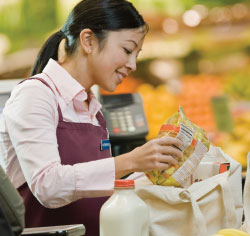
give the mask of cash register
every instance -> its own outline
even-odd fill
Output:
[[[146,118],[144,111],[142,98],[139,93],[128,93],[126,94],[104,95],[100,96],[100,101],[102,104],[102,111],[107,123],[107,128],[109,132],[109,136],[111,144],[112,155],[115,156],[128,152],[132,150],[136,147],[145,144],[145,138],[148,133],[148,126]]]

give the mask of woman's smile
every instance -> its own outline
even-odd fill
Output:
[[[122,83],[123,78],[127,77],[128,75],[128,74],[123,72],[117,71],[116,72],[117,77],[118,81],[118,84]]]

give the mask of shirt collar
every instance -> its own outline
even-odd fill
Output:
[[[53,59],[49,59],[49,60],[43,71],[52,81],[54,84],[57,90],[64,100],[66,104],[69,104],[72,100],[75,110],[79,112],[85,112],[89,111],[90,115],[94,115],[101,109],[101,105],[92,92],[89,92],[89,97],[85,90],[85,88],[76,80],[61,66],[54,60]],[[84,105],[83,101],[87,100],[88,98],[89,104],[89,109],[87,109]]]
[[[87,94],[86,92],[82,90],[73,98],[73,104],[75,111],[80,113],[82,112],[91,116],[92,120],[93,118],[101,108],[102,106],[91,91]],[[88,107],[82,102],[86,100],[88,99],[89,105]]]
[[[43,71],[52,81],[54,84],[56,88],[67,104],[73,99],[75,95],[79,93],[81,90],[85,90],[69,73],[54,60],[50,58],[46,66]]]

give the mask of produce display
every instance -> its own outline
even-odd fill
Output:
[[[241,164],[243,169],[246,169],[247,165],[247,155],[250,150],[250,131],[249,133],[250,127],[250,111],[239,111],[241,112],[233,113],[234,117],[234,127],[232,132],[230,133],[222,133],[217,136],[216,140],[214,140],[215,145],[220,146],[223,150],[223,151],[229,155]]]
[[[250,102],[245,104],[243,108],[237,104],[230,101],[230,105],[233,119],[233,128],[232,132],[219,132],[217,129],[213,110],[211,100],[214,96],[220,96],[226,94],[230,97],[232,96],[237,102],[237,98],[242,101],[242,94],[236,92],[238,87],[234,88],[236,83],[240,84],[239,77],[227,80],[223,77],[211,75],[200,74],[198,75],[186,75],[181,79],[182,85],[180,93],[176,94],[170,92],[166,84],[155,87],[149,84],[145,83],[140,84],[135,91],[141,94],[144,104],[145,111],[149,127],[149,133],[146,138],[149,140],[157,137],[162,124],[176,111],[180,104],[183,108],[188,118],[194,123],[205,130],[211,142],[216,146],[221,147],[223,151],[242,164],[244,170],[246,167],[246,159],[247,155],[250,150],[250,138],[249,134],[250,126]],[[246,91],[244,97],[247,98]]]
[[[178,161],[178,165],[170,165],[167,170],[160,171],[158,170],[148,171],[144,174],[150,179],[153,184],[168,186],[183,187],[188,179],[194,171],[197,166],[204,155],[209,149],[210,143],[208,139],[204,130],[193,123],[187,118],[181,106],[178,111],[171,116],[161,127],[158,137],[162,137],[167,136],[172,137],[176,137],[182,140],[184,146],[182,152],[183,150],[183,155]]]
[[[249,134],[250,126],[250,102],[247,101],[250,99],[250,73],[248,70],[225,77],[220,76],[200,74],[196,75],[186,75],[181,78],[181,88],[179,93],[172,93],[166,84],[155,86],[145,82],[141,79],[130,77],[126,78],[113,94],[126,93],[133,93],[138,92],[141,96],[143,100],[145,112],[149,128],[149,132],[146,138],[148,140],[156,138],[163,123],[177,110],[179,105],[183,107],[188,118],[194,123],[206,131],[207,136],[214,145],[221,147],[223,151],[242,164],[244,170],[246,167],[246,159],[247,155],[250,150],[250,138]],[[226,94],[230,98],[230,104],[233,120],[233,128],[232,132],[219,132],[217,129],[211,99],[216,96],[220,96]],[[101,90],[101,94],[107,94],[107,92]],[[244,105],[237,101],[245,101]]]
[[[232,132],[228,133],[220,133],[214,141],[215,145],[220,146],[225,152],[236,160],[241,163],[243,170],[245,170],[247,166],[247,155],[250,150],[250,100],[250,72],[249,67],[248,69],[236,72],[231,74],[227,76],[227,81],[225,85],[224,91],[231,99],[231,110],[234,121],[234,126]]]
[[[149,128],[149,133],[146,138],[148,140],[155,138],[158,134],[161,126],[167,118],[168,119],[178,108],[178,99],[176,95],[169,91],[167,86],[165,85],[160,85],[154,88],[151,84],[145,83],[139,86],[136,91],[140,94],[143,100],[145,112]]]
[[[250,99],[250,69],[248,68],[246,69],[241,71],[235,72],[227,76],[227,82],[225,88],[225,92],[230,95],[233,99],[238,100],[242,100],[249,101]]]
[[[137,87],[136,92],[140,93],[143,99],[145,111],[149,127],[149,133],[146,140],[149,140],[156,137],[158,133],[162,123],[174,113],[180,104],[184,109],[186,114],[192,122],[203,128],[207,132],[214,132],[216,128],[211,102],[211,97],[220,95],[222,92],[222,80],[220,77],[208,75],[187,75],[182,78],[182,85],[180,93],[176,93],[170,92],[167,85],[160,85],[154,88],[151,84],[143,83]]]
[[[216,126],[213,112],[211,104],[211,97],[218,96],[222,94],[222,78],[216,76],[199,74],[201,75],[187,75],[182,78],[182,88],[179,97],[180,104],[184,109],[186,114],[192,122],[203,128],[207,132],[213,132],[216,130]]]

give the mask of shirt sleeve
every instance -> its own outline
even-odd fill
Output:
[[[58,150],[56,134],[56,129],[58,121],[57,102],[56,97],[51,90],[39,81],[31,80],[19,85],[12,95],[5,107],[4,113],[7,129],[25,178],[29,187],[36,198],[46,207],[51,208],[55,208],[63,206],[71,202],[84,197],[109,196],[113,188],[115,176],[114,158],[110,157],[105,159],[72,165],[62,165]]]

